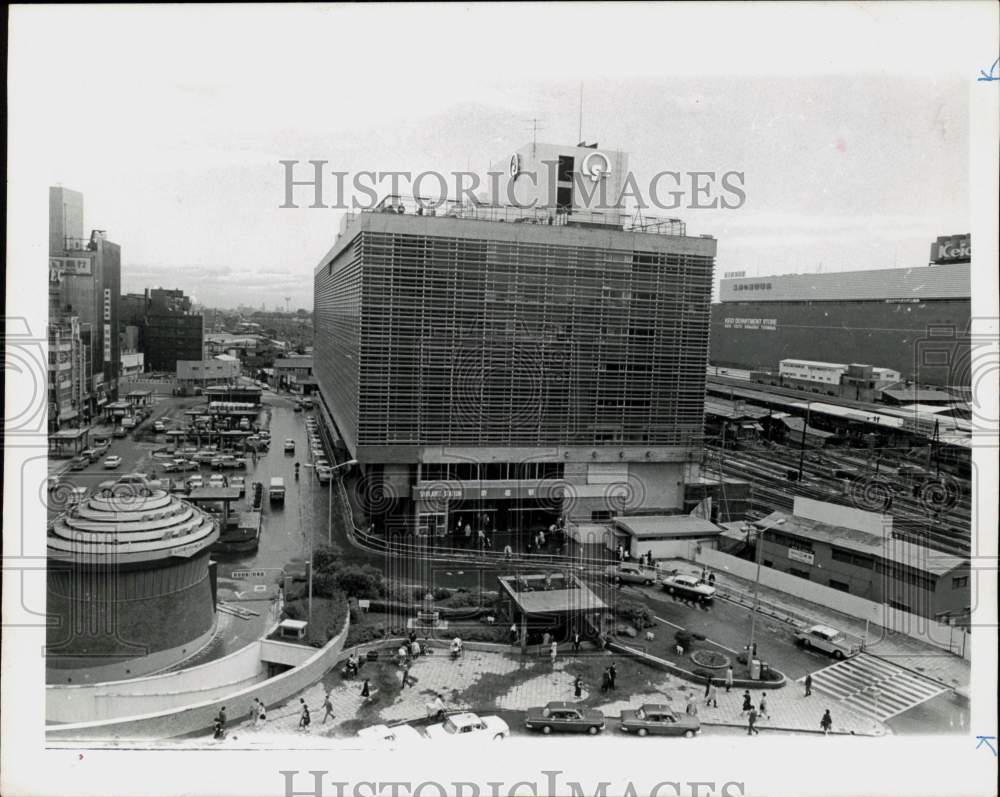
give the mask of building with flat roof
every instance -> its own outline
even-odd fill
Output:
[[[98,414],[103,406],[117,397],[120,360],[119,324],[118,315],[121,274],[121,251],[119,245],[111,242],[103,230],[92,230],[89,237],[84,237],[82,193],[61,187],[49,187],[49,338],[55,357],[50,357],[49,417],[51,431],[63,425],[87,422]]]
[[[945,252],[931,264],[914,267],[824,273],[724,278],[720,282],[718,303],[712,305],[711,338],[711,361],[715,366],[773,371],[777,362],[786,359],[877,364],[921,384],[949,386],[964,374],[953,364],[968,362],[971,309],[971,249],[966,235],[956,242],[951,235],[944,243],[941,238],[931,250]]]
[[[234,381],[241,375],[241,364],[238,359],[230,355],[219,355],[211,358],[195,360],[178,360],[176,364],[176,379],[178,384],[194,386],[224,385]]]
[[[759,531],[762,565],[901,610],[945,622],[951,619],[962,622],[971,611],[970,564],[968,558],[940,552],[893,537],[891,516],[796,496],[792,513],[776,511],[754,524]]]
[[[315,269],[315,370],[324,412],[366,474],[366,482],[388,499],[371,508],[375,524],[401,524],[418,534],[443,534],[461,514],[483,519],[493,529],[547,527],[556,514],[587,522],[631,510],[680,511],[686,483],[696,471],[703,426],[709,304],[716,240],[688,235],[677,219],[662,224],[634,215],[606,213],[600,222],[590,208],[578,218],[573,202],[550,208],[450,204],[432,216],[419,203],[395,197],[380,209],[345,216],[339,238]]]

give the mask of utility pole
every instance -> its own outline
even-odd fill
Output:
[[[800,453],[798,475],[798,482],[801,483],[803,477],[804,459],[806,432],[809,424],[811,403],[807,402],[807,411],[802,430],[800,441]]]
[[[759,591],[761,571],[761,557],[763,541],[765,530],[759,526],[755,544],[756,574],[754,585],[753,607],[751,617],[751,623],[749,643],[747,649],[747,666],[749,672],[755,652],[755,636],[756,620],[759,603]]]

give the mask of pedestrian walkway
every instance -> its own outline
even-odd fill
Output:
[[[457,663],[442,651],[416,659],[409,671],[415,685],[401,690],[390,703],[376,702],[376,709],[365,721],[366,725],[412,721],[426,717],[426,707],[436,694],[441,694],[447,711],[472,710],[483,714],[502,710],[521,711],[557,700],[580,701],[591,699],[598,684],[586,684],[580,699],[573,697],[573,656],[563,656],[553,665],[545,658],[522,659],[518,654],[468,650]],[[643,665],[615,656],[620,673],[618,691],[588,703],[603,711],[614,727],[622,710],[648,703],[671,703],[679,713],[684,711],[690,694],[694,698],[702,724],[746,728],[747,721],[742,709],[742,690],[718,691],[718,707],[705,706],[704,687],[655,670],[652,685],[635,692],[626,688],[637,668],[649,673]],[[821,732],[819,724],[824,710],[831,709],[834,734],[881,736],[888,730],[870,716],[848,705],[826,700],[818,694],[806,697],[800,685],[790,684],[785,688],[767,691],[768,713],[757,723],[762,732]],[[341,724],[355,720],[365,701],[360,694],[363,677],[338,683],[330,692],[335,719],[322,724],[325,687],[318,683],[294,696],[281,706],[269,706],[266,733],[304,734],[298,730],[300,696],[304,697],[313,717],[308,734],[315,736],[354,736],[357,722],[342,730]],[[495,692],[485,693],[481,680],[496,684]],[[752,702],[758,706],[762,695],[759,689],[751,693]],[[258,733],[245,725],[240,729],[247,734]]]
[[[863,653],[812,673],[812,687],[814,691],[830,695],[853,710],[881,721],[885,721],[948,690],[939,683],[877,657]]]

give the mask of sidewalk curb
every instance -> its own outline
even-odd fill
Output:
[[[793,733],[838,736],[851,736],[869,738],[884,738],[892,734],[885,732],[880,734],[860,731],[832,731],[828,734],[824,734],[822,730],[766,725],[768,726],[757,726],[760,731],[772,731],[784,733]],[[746,729],[747,723],[719,722],[713,722],[702,720],[702,726],[741,728]]]

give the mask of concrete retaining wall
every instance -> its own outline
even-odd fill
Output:
[[[959,655],[971,660],[971,646],[965,638],[967,632],[962,629],[942,624],[930,619],[902,611],[763,566],[760,570],[760,581],[762,585],[871,623],[889,633],[901,634]],[[694,560],[711,568],[751,581],[756,581],[757,568],[756,563],[703,547],[700,552],[694,552]],[[878,630],[873,628],[873,636]]]
[[[199,700],[200,696],[188,693],[187,697],[199,701],[165,711],[102,721],[47,727],[47,739],[61,741],[131,739],[159,739],[175,737],[208,730],[222,706],[226,706],[229,722],[247,719],[253,697],[260,698],[268,706],[280,703],[319,680],[326,671],[333,667],[340,656],[349,630],[349,613],[341,631],[322,648],[316,651],[300,666],[269,679],[247,685],[236,685],[223,695]],[[254,652],[259,652],[259,645],[253,645]]]

